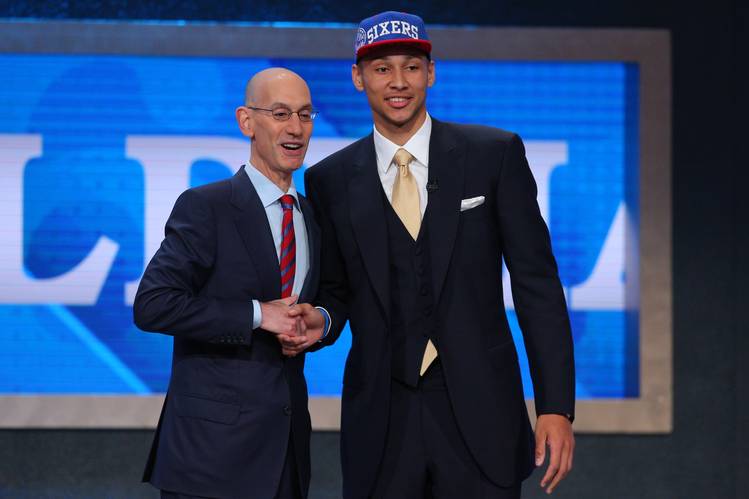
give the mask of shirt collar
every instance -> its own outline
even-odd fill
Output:
[[[266,208],[274,203],[279,202],[279,198],[285,194],[291,195],[294,199],[295,204],[299,209],[299,203],[298,196],[293,179],[292,180],[288,192],[284,192],[275,184],[271,181],[249,162],[245,169],[259,197],[264,208]]]
[[[375,126],[373,134],[378,168],[381,174],[386,174],[393,162],[393,158],[397,150],[402,147],[408,151],[414,157],[417,162],[428,168],[429,154],[429,147],[432,125],[432,121],[430,116],[427,112],[425,121],[418,131],[402,146],[395,144],[380,133]]]

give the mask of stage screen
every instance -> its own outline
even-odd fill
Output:
[[[163,237],[164,224],[174,202],[184,189],[229,177],[249,159],[249,143],[236,126],[233,110],[243,103],[244,84],[253,73],[271,66],[286,66],[307,80],[318,115],[304,168],[295,174],[296,187],[304,193],[303,169],[373,130],[366,96],[356,91],[350,80],[351,59],[1,53],[0,109],[0,220],[0,393],[7,396],[72,395],[133,396],[163,394],[168,386],[172,337],[138,331],[132,321],[132,301],[142,272]],[[444,121],[485,124],[517,132],[523,139],[538,189],[538,202],[549,229],[569,307],[575,346],[578,401],[638,399],[641,395],[638,269],[640,134],[640,66],[628,61],[459,60],[436,60],[436,82],[427,95],[430,115]],[[307,356],[306,373],[311,397],[340,397],[343,368],[350,343],[348,327],[335,345]],[[534,395],[507,281],[505,302],[521,360],[526,398]]]

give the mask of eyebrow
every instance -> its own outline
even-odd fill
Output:
[[[288,109],[292,109],[291,106],[285,103],[279,102],[274,102],[268,107],[272,109],[273,109],[282,107]],[[307,108],[311,109],[312,108],[312,104],[311,103],[307,103],[298,108],[301,110]]]
[[[383,63],[394,64],[392,57],[396,55],[386,55],[370,59],[371,64],[379,63]],[[414,59],[420,60],[422,58],[418,55],[412,54],[414,55],[406,55],[408,63]]]

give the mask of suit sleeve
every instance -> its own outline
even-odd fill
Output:
[[[498,218],[505,260],[510,273],[513,298],[529,361],[534,390],[536,410],[537,414],[566,414],[574,418],[574,394],[575,390],[573,344],[566,304],[555,260],[552,253],[550,237],[537,204],[537,188],[526,159],[523,143],[517,135],[513,135],[505,150],[498,184],[497,203]]]
[[[251,340],[253,309],[251,301],[229,300],[206,296],[200,293],[212,270],[216,256],[217,235],[214,216],[209,203],[193,190],[188,190],[179,197],[166,224],[165,238],[144,273],[135,298],[133,308],[135,324],[144,331],[163,333],[211,343],[249,344]]]
[[[314,305],[323,307],[328,311],[331,321],[331,328],[329,333],[313,350],[333,344],[338,338],[348,319],[348,281],[345,268],[327,206],[326,206],[313,176],[309,170],[305,174],[305,188],[306,196],[313,207],[321,232],[320,284]]]

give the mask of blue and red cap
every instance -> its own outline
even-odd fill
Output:
[[[397,45],[415,48],[430,56],[432,46],[427,34],[423,20],[418,15],[392,11],[386,11],[365,19],[360,23],[357,32],[354,47],[355,56],[357,60],[382,47]]]

